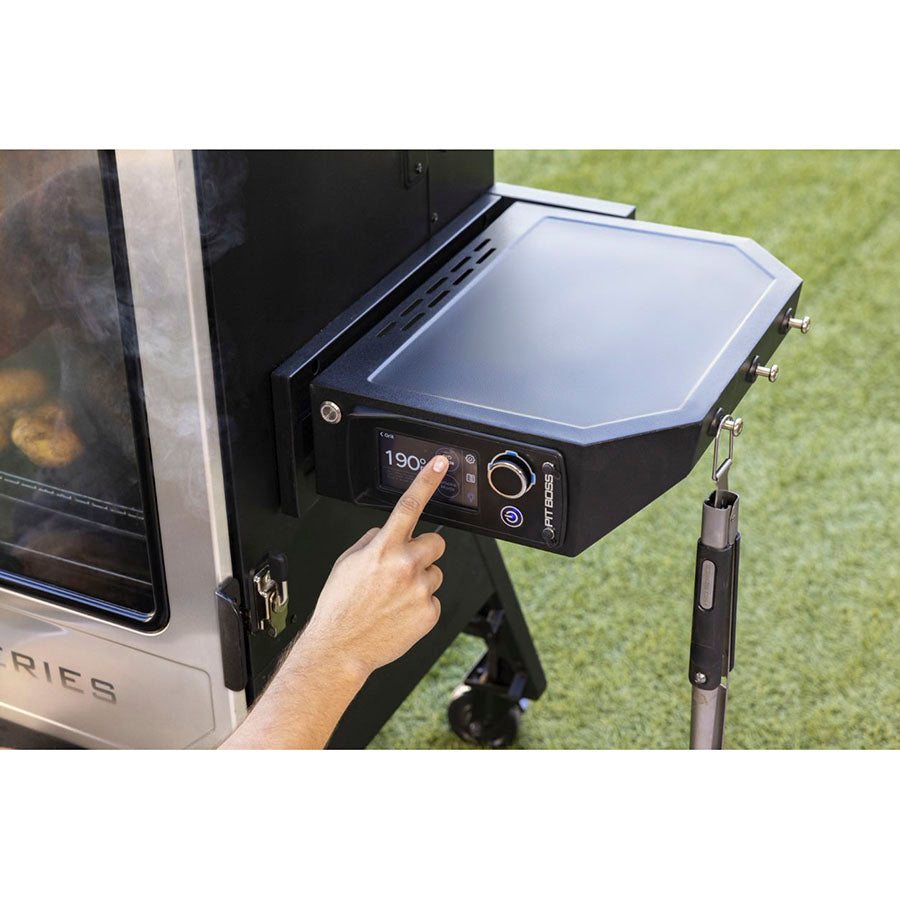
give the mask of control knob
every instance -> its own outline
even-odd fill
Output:
[[[535,476],[531,468],[525,459],[513,451],[504,451],[493,458],[489,463],[487,469],[487,478],[493,490],[502,497],[509,499],[515,499],[524,495],[535,483]]]

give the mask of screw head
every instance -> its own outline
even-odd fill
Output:
[[[791,316],[788,319],[787,324],[789,328],[795,328],[800,330],[802,334],[808,333],[811,325],[811,320],[809,316],[806,316],[802,318],[798,318]]]
[[[758,365],[755,370],[756,375],[760,377],[765,377],[770,382],[775,382],[778,377],[780,371],[778,365],[776,363],[770,367],[766,366]]]
[[[695,684],[703,684],[707,681],[706,675],[702,672],[697,671],[695,674],[693,679]]]
[[[439,214],[437,212],[433,212],[431,215],[431,222],[435,223],[438,222],[439,218]]]
[[[732,432],[734,436],[739,436],[742,432],[744,425],[743,419],[739,417],[729,420],[729,416],[721,426],[726,430]]]
[[[323,420],[329,424],[338,424],[341,420],[342,414],[339,406],[331,401],[324,401],[320,407],[320,413]]]
[[[424,166],[421,162],[417,162],[414,167],[415,174],[422,174],[424,170]]]

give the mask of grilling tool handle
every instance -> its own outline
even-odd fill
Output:
[[[727,698],[727,678],[734,665],[735,636],[740,545],[737,519],[739,498],[734,492],[725,491],[713,494],[704,504],[702,535],[697,548],[689,674],[692,687],[691,749],[723,749]]]

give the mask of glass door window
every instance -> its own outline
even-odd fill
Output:
[[[125,355],[135,352],[127,303],[116,291],[106,204],[98,154],[90,151],[0,151],[0,583],[56,601],[88,607],[146,625],[160,621],[148,535],[148,509],[152,509],[146,449],[136,435],[142,433],[137,361]]]

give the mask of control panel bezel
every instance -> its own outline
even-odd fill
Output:
[[[435,498],[427,504],[423,517],[434,522],[462,527],[521,543],[556,551],[565,540],[567,504],[565,466],[562,454],[552,449],[470,430],[374,410],[356,410],[349,413],[337,428],[344,428],[350,498],[359,504],[391,509],[396,503],[399,491],[382,485],[379,455],[379,431],[385,431],[422,440],[471,450],[478,459],[478,508],[469,508]],[[527,461],[536,475],[535,486],[515,502],[503,497],[490,488],[487,477],[487,464],[497,453],[514,451]],[[522,515],[518,525],[515,516],[503,510],[511,506]],[[552,537],[546,530],[552,528]]]

